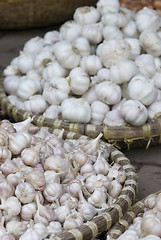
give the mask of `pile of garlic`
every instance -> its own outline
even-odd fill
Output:
[[[145,200],[145,206],[144,213],[139,216],[136,217],[133,222],[129,227],[117,240],[129,240],[133,239],[138,240],[160,240],[161,238],[161,193],[157,195],[155,194],[150,194]],[[107,236],[107,240],[111,240],[109,236]]]
[[[39,128],[31,124],[32,118],[26,120],[18,123],[12,123],[7,120],[0,121],[0,218],[0,239],[17,240],[43,240],[52,239],[59,234],[77,227],[90,220],[96,215],[101,213],[115,202],[121,191],[126,178],[126,173],[119,164],[113,162],[111,163],[109,159],[109,151],[107,145],[99,141],[101,134],[95,139],[89,139],[82,135],[78,140],[62,139],[63,130],[57,135],[49,132],[47,128]]]
[[[147,122],[154,121],[156,117],[161,111],[161,18],[156,11],[148,8],[144,8],[136,13],[126,8],[120,6],[119,0],[98,0],[96,7],[90,7],[86,6],[78,8],[74,11],[73,19],[66,22],[60,26],[59,31],[55,30],[47,32],[43,37],[35,37],[27,41],[19,55],[12,60],[9,66],[4,69],[4,87],[5,91],[8,95],[8,100],[14,105],[26,111],[30,111],[35,114],[42,114],[47,118],[56,119],[60,117],[70,122],[87,123],[91,123],[97,125],[105,124],[109,126],[123,126],[127,124],[134,126],[141,126]]]

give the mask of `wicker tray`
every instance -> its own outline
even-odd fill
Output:
[[[82,239],[87,240],[92,239],[104,232],[108,230],[113,225],[126,213],[131,206],[135,199],[135,195],[137,191],[137,175],[135,169],[131,164],[129,159],[120,151],[117,149],[112,145],[101,141],[102,143],[106,144],[107,147],[110,155],[110,161],[113,162],[113,161],[121,165],[125,171],[126,173],[126,179],[122,189],[122,191],[120,195],[112,206],[107,209],[102,213],[97,216],[96,216],[91,220],[87,222],[77,229],[71,230],[59,235],[58,237],[54,237],[53,240],[78,240]],[[76,139],[80,138],[81,135],[76,133],[64,131],[63,138],[66,139],[66,138],[71,139]],[[54,134],[59,135],[59,134],[61,130],[55,128],[54,133]],[[87,138],[89,137],[85,136],[83,136]]]
[[[145,206],[144,202],[146,198],[143,199],[143,200],[136,202],[126,214],[108,231],[108,236],[109,240],[115,240],[125,232],[133,221],[137,215],[143,213],[144,211]],[[153,194],[157,194],[161,193],[161,191],[159,191]]]
[[[0,29],[25,29],[30,28],[50,26],[54,24],[58,24],[63,22],[71,18],[74,12],[77,7],[82,6],[89,5],[87,6],[95,5],[96,0],[0,0]]]
[[[140,147],[144,147],[148,148],[150,144],[151,145],[156,145],[161,143],[161,118],[157,118],[155,122],[148,124],[143,125],[145,126],[139,127],[134,127],[129,125],[122,127],[111,127],[104,125],[99,126],[91,124],[86,124],[70,123],[64,120],[58,119],[56,120],[48,119],[41,115],[35,115],[31,112],[27,112],[16,107],[8,101],[7,96],[3,88],[3,79],[0,80],[0,101],[1,115],[4,117],[9,117],[13,121],[17,122],[22,121],[29,117],[33,117],[33,123],[38,126],[45,126],[49,127],[53,129],[59,129],[63,128],[67,131],[69,131],[85,135],[93,138],[97,136],[100,132],[104,133],[102,139],[107,141],[112,144],[118,148],[122,148],[123,149],[127,148]]]

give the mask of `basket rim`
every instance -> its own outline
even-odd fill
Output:
[[[103,134],[102,140],[106,140],[119,148],[119,143],[124,142],[129,148],[132,143],[138,140],[144,140],[147,144],[146,148],[148,148],[151,142],[154,138],[158,137],[157,143],[161,143],[161,138],[160,140],[161,132],[161,115],[151,123],[147,123],[139,127],[135,127],[128,124],[128,125],[121,127],[117,127],[119,126],[114,127],[108,126],[104,124],[102,125],[96,125],[88,123],[80,123],[68,122],[67,120],[59,119],[54,120],[52,119],[46,118],[41,114],[36,114],[29,112],[23,110],[10,103],[8,99],[7,100],[7,95],[4,89],[3,84],[3,75],[0,79],[0,103],[1,113],[5,115],[6,114],[15,121],[22,121],[29,117],[33,117],[33,123],[38,126],[45,126],[54,129],[64,128],[65,130],[73,132],[82,134],[93,138],[97,136],[101,131]]]
[[[122,217],[123,218],[120,218],[118,222],[111,227],[107,233],[108,239],[109,240],[115,240],[125,232],[136,217],[140,214],[144,212],[145,204],[145,200],[148,196],[153,195],[157,195],[161,194],[161,190],[158,191],[153,193],[152,193],[143,198],[142,200],[138,201],[133,205],[130,208]]]
[[[111,144],[106,142],[102,140],[98,140],[102,143],[106,145],[109,152],[109,157],[112,162],[114,161],[122,166],[126,173],[126,179],[122,189],[121,193],[114,203],[102,213],[94,217],[92,220],[88,221],[79,227],[79,228],[67,231],[61,234],[56,237],[50,238],[50,240],[54,239],[57,240],[73,240],[86,239],[86,240],[95,238],[102,233],[108,230],[114,224],[126,213],[133,203],[135,199],[135,197],[137,190],[137,174],[135,169],[128,158],[120,151]],[[64,130],[63,134],[63,138],[74,139],[78,139],[81,137],[88,139],[93,139],[85,135],[77,134],[79,133],[69,132]],[[46,127],[50,131],[59,136],[61,129],[53,129]]]

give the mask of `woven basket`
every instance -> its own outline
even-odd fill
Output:
[[[144,202],[146,198],[143,199],[143,200],[136,202],[126,214],[108,231],[107,235],[109,240],[115,240],[124,233],[133,222],[133,221],[138,215],[143,213],[144,211],[145,206]],[[154,193],[154,194],[158,195],[157,194],[161,193],[161,191]]]
[[[0,29],[23,29],[39,27],[44,27],[53,25],[61,23],[71,18],[76,8],[82,6],[89,5],[87,6],[95,5],[96,0],[0,0]]]
[[[161,143],[161,118],[157,118],[155,122],[148,124],[143,125],[145,126],[139,127],[134,127],[129,125],[122,127],[111,127],[104,125],[98,126],[100,125],[86,124],[70,123],[64,120],[58,119],[56,120],[48,119],[41,115],[35,115],[31,112],[27,112],[18,108],[13,105],[8,101],[7,96],[3,88],[3,78],[0,81],[0,101],[1,115],[5,117],[9,117],[13,121],[17,122],[22,121],[29,117],[29,116],[33,118],[33,123],[38,126],[45,126],[49,127],[53,129],[65,129],[65,130],[85,135],[94,138],[101,132],[103,133],[102,139],[107,141],[112,144],[118,148],[122,148],[123,149],[127,148],[140,147],[144,147],[148,148],[150,144],[151,145],[156,145]]]
[[[87,240],[92,239],[104,232],[108,230],[113,225],[126,213],[131,206],[133,202],[135,199],[135,195],[137,191],[137,175],[135,171],[135,168],[131,165],[130,161],[122,152],[117,150],[114,146],[105,142],[101,141],[104,144],[106,144],[108,150],[110,155],[110,161],[113,162],[120,164],[122,166],[126,173],[126,179],[122,189],[122,191],[120,195],[112,206],[107,209],[102,213],[97,216],[96,216],[91,220],[87,222],[80,227],[76,229],[71,230],[61,234],[57,237],[53,237],[53,240],[78,240],[82,239]],[[64,131],[63,138],[66,139],[66,138],[71,139],[79,139],[81,135],[76,133]],[[59,129],[55,129],[53,134],[59,135],[61,130]],[[83,136],[87,138],[89,137],[85,136]]]

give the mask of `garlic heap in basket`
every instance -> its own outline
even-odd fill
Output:
[[[141,214],[135,218],[133,222],[125,232],[118,238],[116,239],[121,240],[127,240],[131,239],[140,240],[160,240],[161,238],[161,194],[155,195],[157,194],[150,194],[145,200],[145,209],[143,214]],[[109,236],[107,236],[107,240],[111,240]]]
[[[153,121],[161,111],[161,18],[156,11],[145,7],[136,13],[124,7],[121,7],[118,0],[99,0],[95,7],[86,6],[78,8],[74,11],[73,19],[66,22],[60,26],[59,30],[48,31],[42,38],[37,36],[27,41],[19,55],[12,60],[9,66],[4,69],[4,88],[8,96],[8,100],[14,105],[26,111],[30,111],[35,114],[42,114],[47,118],[56,119],[60,116],[69,122],[88,123],[99,125],[105,124],[109,126],[122,126],[129,124],[136,126],[141,126],[147,122]]]
[[[126,173],[120,164],[110,161],[109,150],[106,143],[98,141],[102,137],[102,133],[95,139],[89,139],[85,135],[76,140],[68,139],[62,140],[63,130],[59,130],[59,134],[50,133],[46,128],[39,128],[31,124],[32,118],[26,120],[18,123],[12,123],[7,120],[0,121],[0,198],[1,202],[0,207],[0,239],[25,240],[33,239],[35,240],[50,239],[64,232],[78,227],[114,204],[121,192],[124,183],[126,179]]]

